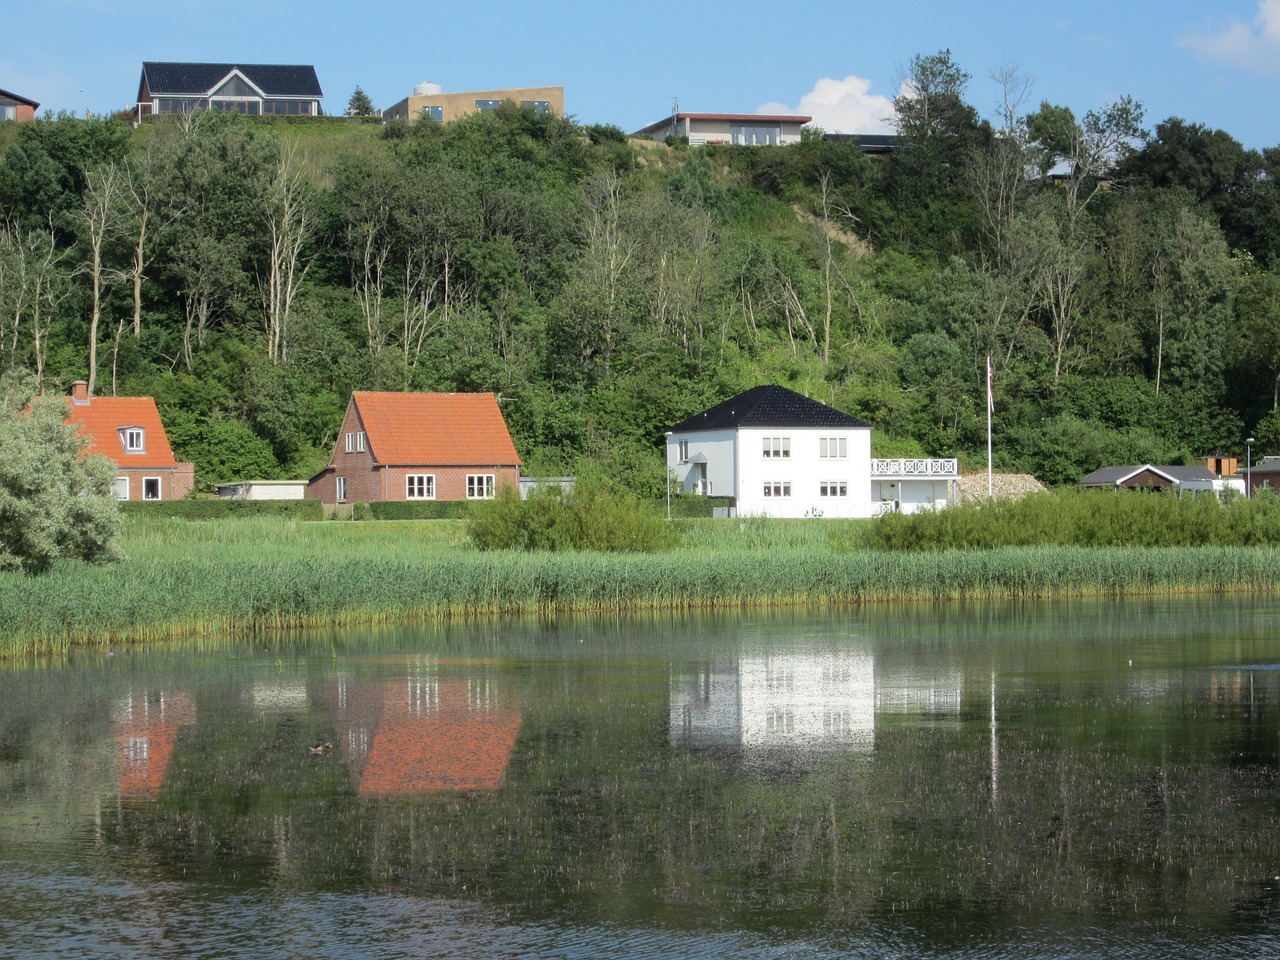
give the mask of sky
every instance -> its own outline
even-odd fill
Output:
[[[319,0],[220,0],[215,4],[158,4],[136,0],[43,0],[38,4],[13,4],[5,19],[8,41],[0,55],[0,87],[56,110],[103,113],[120,109],[136,99],[142,60],[313,64],[325,93],[325,112],[341,113],[357,84],[382,108],[408,95],[416,83],[431,80],[450,92],[562,84],[567,112],[580,122],[615,124],[630,132],[670,115],[675,102],[683,112],[805,114],[828,132],[887,133],[892,100],[913,57],[946,50],[971,77],[966,97],[982,116],[994,119],[1002,91],[991,75],[1012,66],[1033,80],[1024,113],[1046,101],[1071,108],[1079,117],[1129,94],[1145,106],[1147,127],[1172,116],[1227,132],[1249,149],[1280,146],[1280,0],[1077,0],[1069,4],[957,0],[889,4],[881,0],[791,0],[787,3],[650,0],[640,5],[559,1],[432,4],[377,0],[356,4]]]

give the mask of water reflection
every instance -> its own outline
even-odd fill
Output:
[[[133,654],[0,674],[0,864],[11,896],[0,898],[1,951],[26,956],[152,954],[369,956],[428,955],[589,955],[1034,956],[1176,956],[1276,955],[1280,942],[1280,618],[1272,601],[982,608],[967,619],[951,608],[406,630],[204,654]],[[258,932],[257,950],[229,946],[245,929]],[[307,913],[307,923],[289,923],[279,910]]]

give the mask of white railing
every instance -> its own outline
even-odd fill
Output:
[[[701,480],[694,483],[693,493],[702,496],[711,496],[712,490],[712,485],[710,480]]]
[[[895,512],[899,509],[897,501],[882,501],[872,503],[871,515],[873,518],[882,516],[888,513]]]
[[[956,458],[904,458],[902,459],[871,459],[871,477],[958,477],[958,462]]]

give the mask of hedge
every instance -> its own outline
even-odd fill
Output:
[[[324,516],[321,501],[312,499],[285,500],[209,499],[195,498],[155,502],[137,501],[125,501],[120,504],[122,511],[127,515],[193,520],[217,520],[235,517],[272,516],[302,520],[322,520]]]

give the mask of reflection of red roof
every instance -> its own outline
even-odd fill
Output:
[[[104,455],[122,467],[176,467],[176,463],[154,400],[150,397],[95,397],[82,404],[68,399],[68,411],[67,422],[81,425],[82,434],[89,437],[88,453]],[[126,452],[120,430],[126,427],[138,427],[144,430],[144,450],[140,452]]]
[[[500,789],[521,723],[520,711],[499,703],[488,680],[430,677],[365,684],[339,680],[340,689],[325,698],[338,715],[339,741],[362,796],[386,796],[438,791],[491,790]]]
[[[119,747],[119,796],[125,800],[150,800],[159,797],[181,725],[192,723],[196,717],[194,703],[188,694],[162,695],[154,697],[130,697],[118,708],[114,728]]]
[[[351,400],[356,407],[373,455],[378,463],[386,465],[519,465],[520,461],[494,394],[490,393],[406,393],[357,391]]]
[[[456,790],[495,790],[500,787],[521,722],[519,715],[509,713],[473,714],[463,710],[424,719],[410,719],[406,717],[384,717],[374,736],[359,785],[361,795],[387,795]]]

